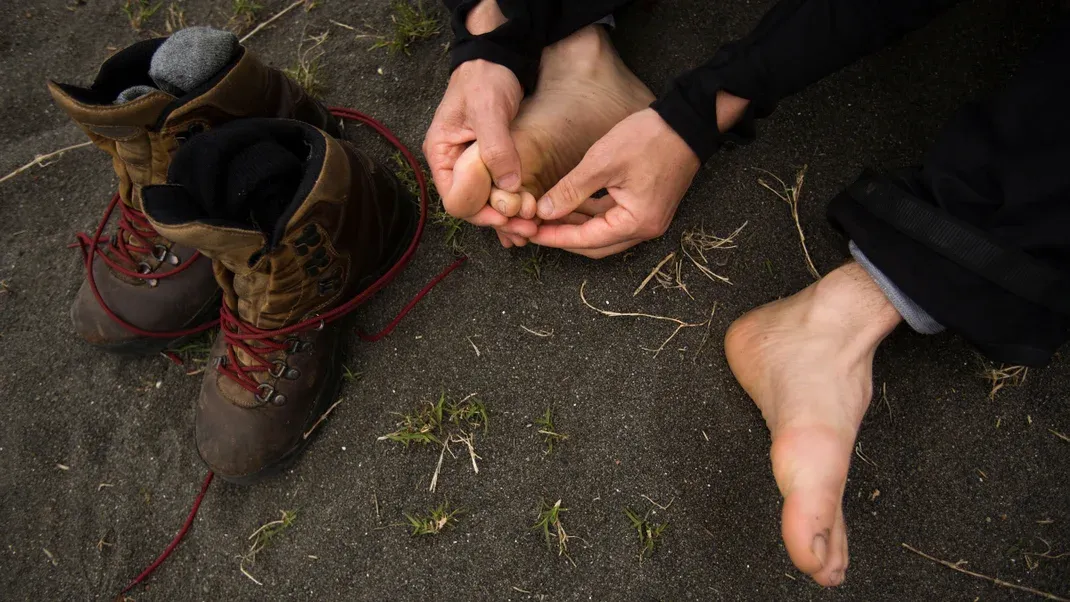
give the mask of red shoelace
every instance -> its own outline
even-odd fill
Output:
[[[425,225],[429,201],[428,186],[420,163],[407,147],[385,126],[371,117],[352,109],[333,107],[329,110],[336,117],[359,122],[370,127],[400,151],[414,172],[419,189],[421,210],[416,230],[407,249],[396,263],[369,287],[352,299],[313,318],[279,329],[272,330],[260,329],[243,321],[224,304],[221,310],[221,328],[226,344],[227,363],[219,365],[219,370],[251,392],[259,394],[260,385],[250,373],[268,371],[276,367],[262,355],[285,349],[290,345],[282,338],[296,333],[320,328],[350,313],[395,278],[411,259],[417,248]],[[143,581],[166,560],[181,541],[192,524],[214,475],[209,471],[183,526],[160,556],[121,591],[120,597]],[[460,257],[433,279],[380,331],[374,334],[358,333],[363,340],[371,342],[380,340],[392,332],[409,311],[449,274],[463,264],[467,257]],[[91,285],[98,299],[111,317],[134,332],[146,336],[157,336],[161,333],[146,333],[125,323],[111,312],[101,300],[92,280],[92,259],[95,253],[88,251],[86,263]],[[124,207],[132,216],[126,220],[130,227],[142,229],[137,233],[144,238],[151,229],[144,215]],[[116,196],[94,238],[79,237],[84,253],[87,247],[95,251],[105,224],[118,200]],[[252,366],[244,366],[239,363],[235,351],[236,347],[255,360]],[[186,268],[184,264],[171,272],[155,275],[156,279],[168,276]],[[191,331],[196,332],[213,327],[215,323]],[[138,240],[148,248],[147,240]]]
[[[110,318],[125,329],[140,336],[165,339],[178,338],[205,331],[217,325],[215,321],[184,330],[169,332],[148,331],[125,321],[109,307],[98,290],[93,270],[93,262],[99,257],[114,271],[130,278],[143,280],[153,287],[160,280],[179,274],[189,268],[200,255],[198,251],[183,260],[175,256],[167,246],[155,244],[151,241],[159,236],[143,213],[122,202],[120,195],[115,194],[93,236],[83,232],[77,234],[77,242],[71,244],[68,248],[80,248],[83,255],[88,283],[98,303]],[[117,206],[121,210],[116,234],[109,237],[103,236],[103,232]],[[174,269],[158,273],[153,270],[167,263],[178,264]],[[152,265],[136,256],[152,256],[157,263]]]

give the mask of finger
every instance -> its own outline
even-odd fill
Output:
[[[565,251],[584,256],[593,259],[601,259],[628,249],[642,242],[642,239],[633,239],[628,241],[607,247],[603,247],[598,249],[564,249]]]
[[[550,224],[555,224],[578,225],[585,223],[590,220],[593,216],[584,214],[579,212],[575,212],[556,220],[543,223]]]
[[[630,215],[622,207],[614,207],[610,211],[592,218],[579,225],[563,224],[543,224],[530,240],[534,243],[555,248],[594,249],[616,245],[635,238]]]
[[[429,146],[425,144],[424,154],[429,166],[434,184],[441,198],[446,198],[452,189],[453,181],[453,171],[457,160],[463,152],[464,148],[462,145],[443,145]]]
[[[464,219],[475,226],[484,227],[491,227],[500,228],[506,225],[511,219],[502,215],[488,205],[484,205],[476,214]]]
[[[589,199],[591,195],[606,186],[605,172],[600,165],[596,167],[596,163],[603,163],[596,154],[592,154],[593,148],[584,158],[577,167],[570,172],[548,191],[537,203],[537,213],[539,217],[547,220],[559,218],[572,212]]]
[[[522,195],[500,189],[496,187],[492,189],[490,197],[490,203],[493,208],[506,217],[513,217],[517,215],[521,212],[523,202]]]
[[[480,156],[490,173],[496,186],[503,190],[514,193],[518,192],[521,181],[521,161],[509,129],[511,118],[504,110],[488,115],[478,116],[476,120],[471,120],[480,149]]]
[[[541,220],[527,220],[520,218],[509,218],[507,222],[501,229],[521,237],[528,238],[533,237],[538,230]]]

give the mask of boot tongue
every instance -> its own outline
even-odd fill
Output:
[[[113,103],[120,104],[129,102],[158,89],[177,97],[185,95],[211,79],[221,70],[232,62],[240,47],[239,41],[233,33],[205,27],[191,27],[176,32],[160,45],[153,54],[149,66],[148,75],[154,86],[143,83],[144,77],[138,77],[139,83],[123,89]]]

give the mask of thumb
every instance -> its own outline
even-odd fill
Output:
[[[606,187],[608,180],[604,171],[595,167],[589,152],[581,162],[546,193],[537,203],[537,216],[544,220],[554,220],[562,218],[573,212],[597,191]]]
[[[501,119],[485,119],[478,122],[474,129],[479,146],[480,157],[490,173],[496,186],[500,189],[514,193],[519,192],[521,181],[521,161],[510,131],[508,118]]]

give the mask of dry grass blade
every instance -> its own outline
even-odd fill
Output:
[[[643,348],[644,350],[653,352],[655,357],[672,341],[679,332],[685,328],[704,327],[708,325],[709,320],[699,323],[688,323],[676,318],[669,317],[636,312],[617,312],[601,309],[594,306],[585,298],[585,286],[587,282],[583,281],[580,288],[580,293],[581,301],[589,308],[603,315],[610,317],[632,317],[645,318],[673,323],[678,326],[669,337],[663,341],[659,347],[655,349]]]
[[[50,159],[58,158],[65,153],[72,150],[88,147],[94,144],[90,141],[69,146],[42,155],[38,155],[30,162],[16,169],[10,173],[0,178],[0,184],[36,166],[43,168],[51,164],[46,162]]]
[[[809,253],[804,232],[801,226],[798,207],[808,166],[804,165],[796,175],[794,186],[789,186],[780,178],[767,170],[755,168],[775,179],[780,190],[776,189],[769,183],[759,177],[758,184],[771,191],[779,198],[788,204],[791,210],[792,217],[795,223],[805,258],[808,270],[815,279],[821,279],[820,272],[816,269]]]
[[[657,264],[641,283],[633,293],[633,297],[638,295],[656,275],[660,273],[663,267],[667,263],[675,257],[676,253],[675,251],[670,253]]]
[[[297,0],[268,19],[258,25],[240,39],[240,43],[244,44],[245,42],[283,16],[299,6],[303,5],[312,6],[309,2],[309,0]]]
[[[292,525],[296,517],[296,512],[283,510],[279,519],[266,523],[254,531],[248,538],[252,542],[246,553],[239,555],[240,561],[239,566],[241,573],[258,585],[264,585],[259,581],[248,571],[246,565],[254,564],[258,553],[262,551],[270,542]]]
[[[902,547],[926,559],[944,566],[958,572],[980,579],[986,580],[999,586],[1026,592],[1043,597],[1047,599],[1054,600],[1061,602],[1070,602],[1070,599],[1062,597],[1052,593],[1046,592],[1032,588],[1011,583],[979,573],[965,569],[960,566],[966,562],[961,560],[957,563],[953,563],[933,557],[905,543],[901,543]]]
[[[299,45],[297,52],[297,62],[295,66],[285,69],[284,72],[295,81],[311,96],[319,99],[325,90],[325,86],[321,78],[322,74],[321,60],[326,53],[322,47],[329,35],[329,29],[317,36],[305,37]],[[311,46],[305,47],[305,42],[311,42]]]
[[[1020,365],[1009,365],[1002,364],[998,367],[985,363],[985,365],[982,377],[989,381],[991,385],[989,399],[993,400],[998,392],[1003,388],[1009,386],[1019,386],[1024,383],[1028,374],[1028,368]]]

